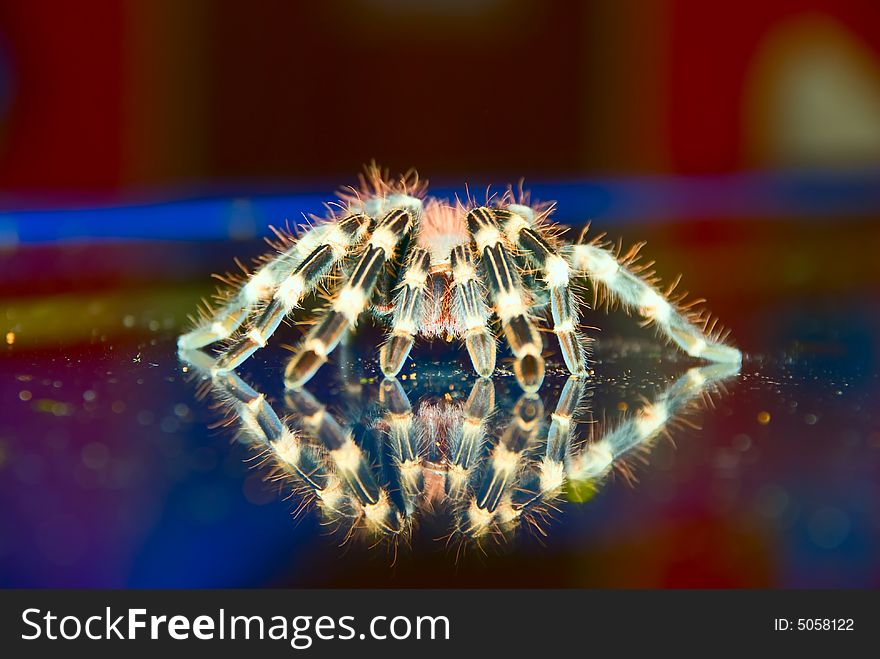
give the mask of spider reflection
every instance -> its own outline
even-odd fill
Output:
[[[291,488],[302,509],[316,507],[326,522],[338,524],[347,539],[354,534],[393,539],[408,538],[422,519],[432,516],[448,519],[447,540],[474,542],[511,539],[523,527],[545,532],[547,521],[567,493],[596,489],[627,455],[650,449],[654,440],[668,430],[674,422],[714,393],[723,392],[723,381],[738,373],[739,365],[716,364],[689,369],[654,398],[612,428],[588,422],[586,380],[570,376],[549,416],[538,393],[524,393],[508,412],[496,408],[495,387],[491,379],[478,378],[464,401],[447,394],[418,400],[415,409],[398,379],[387,378],[374,386],[377,401],[370,411],[336,417],[319,399],[304,388],[288,390],[284,399],[290,414],[282,418],[261,394],[234,372],[214,369],[214,358],[202,351],[184,351],[181,356],[202,381],[203,390],[215,399],[242,440],[255,448],[272,477]]]

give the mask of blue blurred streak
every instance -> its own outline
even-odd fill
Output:
[[[756,172],[694,177],[661,177],[617,178],[530,184],[533,199],[557,201],[557,220],[578,224],[593,218],[615,223],[722,218],[773,218],[777,217],[822,218],[844,215],[866,215],[880,210],[880,169],[841,172]],[[333,199],[332,192],[287,195],[222,197],[140,205],[0,213],[0,244],[35,244],[74,240],[204,240],[253,238],[265,234],[268,226],[301,223],[303,215],[324,213],[323,203]],[[463,197],[464,189],[442,188],[431,191],[435,196],[452,198],[457,194]],[[469,189],[482,190],[476,183]]]

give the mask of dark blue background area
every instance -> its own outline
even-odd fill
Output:
[[[781,214],[819,220],[831,214],[848,216],[876,212],[880,206],[880,172],[868,169],[839,172],[758,172],[690,177],[662,176],[634,178],[612,178],[555,182],[527,181],[533,200],[556,200],[559,216],[576,225],[592,219],[603,221],[606,227],[627,223],[641,223],[674,219],[681,221],[703,218],[773,217]],[[250,238],[266,235],[269,225],[283,226],[286,220],[295,225],[311,214],[322,215],[332,192],[254,195],[253,183],[246,186],[247,196],[236,197],[227,184],[222,197],[158,203],[140,203],[122,206],[37,211],[9,208],[0,214],[0,241],[27,244],[76,239],[216,240]],[[466,195],[463,187],[442,186],[431,190],[435,197],[452,199]],[[480,199],[486,189],[497,193],[504,188],[471,180],[468,188],[474,197]]]

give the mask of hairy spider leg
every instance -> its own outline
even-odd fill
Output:
[[[495,313],[500,319],[505,336],[515,358],[514,372],[522,388],[529,393],[537,391],[544,379],[544,361],[542,355],[542,338],[529,317],[520,281],[504,243],[492,209],[480,206],[468,212],[467,219],[468,227],[484,268]]]
[[[497,348],[495,339],[487,324],[489,313],[478,279],[470,245],[464,244],[452,248],[450,265],[452,272],[453,302],[453,313],[460,319],[464,328],[464,342],[476,373],[483,378],[491,376],[495,368]]]
[[[393,209],[384,216],[370,237],[357,264],[333,302],[332,306],[306,336],[288,363],[285,372],[285,380],[287,388],[299,388],[327,361],[328,356],[338,344],[344,332],[356,325],[359,316],[366,308],[377,284],[378,278],[388,260],[392,259],[397,244],[412,226],[413,218],[410,212],[404,209]]]
[[[322,240],[323,244],[313,250],[277,288],[270,302],[262,311],[248,331],[225,351],[218,361],[217,369],[222,371],[235,369],[265,344],[277,329],[285,317],[294,311],[306,295],[313,291],[334,265],[342,261],[354,246],[360,242],[367,231],[370,221],[369,216],[356,214],[347,216],[336,223],[332,230],[325,232]]]
[[[689,355],[709,361],[738,364],[743,360],[740,351],[717,340],[688,320],[665,295],[647,281],[631,271],[615,257],[614,253],[599,244],[574,244],[570,249],[570,262],[576,271],[587,276],[595,286],[602,287],[627,309],[635,309],[646,321],[655,323],[659,331]]]
[[[447,465],[447,494],[453,499],[460,499],[470,486],[482,458],[486,434],[486,425],[495,408],[495,391],[493,381],[488,378],[479,378],[475,382],[462,411],[462,424],[456,427],[448,438],[445,458]]]
[[[212,343],[229,338],[239,328],[258,305],[271,298],[280,284],[317,248],[322,244],[340,242],[346,239],[338,234],[338,223],[331,220],[316,225],[304,233],[290,248],[276,256],[257,269],[227,302],[213,314],[199,323],[190,331],[180,336],[178,340],[178,347],[182,350],[202,348]]]
[[[401,532],[403,521],[398,509],[391,503],[389,493],[378,484],[363,453],[354,440],[313,396],[304,390],[286,392],[286,401],[305,431],[318,445],[304,441],[299,432],[290,428],[277,414],[263,395],[246,383],[234,372],[220,372],[215,367],[215,358],[199,350],[181,351],[181,357],[201,375],[210,382],[215,395],[232,413],[241,427],[243,436],[249,443],[268,450],[278,468],[314,494],[324,511],[348,517],[363,517],[370,528],[392,535]]]
[[[304,388],[288,390],[285,397],[288,405],[297,413],[304,430],[319,441],[326,447],[335,472],[343,483],[345,491],[350,495],[370,528],[394,535],[399,534],[403,529],[403,517],[393,502],[387,490],[378,483],[367,458],[360,446],[356,443],[350,430],[344,429],[317,399]]]
[[[495,214],[508,240],[519,248],[531,264],[538,268],[549,293],[553,330],[557,337],[563,358],[570,373],[579,376],[587,374],[585,340],[579,331],[579,302],[571,289],[571,266],[567,261],[534,224],[534,210],[525,205],[513,204],[504,209],[495,209]]]
[[[402,279],[395,297],[393,323],[387,339],[380,351],[380,363],[383,373],[388,377],[394,377],[399,373],[413,346],[418,327],[422,317],[427,288],[430,264],[430,253],[426,250],[417,247],[412,249]]]

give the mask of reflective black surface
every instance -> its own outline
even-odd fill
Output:
[[[233,441],[235,428],[221,426],[225,413],[196,396],[198,381],[176,357],[173,331],[154,326],[152,339],[8,356],[3,361],[6,396],[2,424],[4,512],[0,548],[6,585],[74,586],[412,585],[685,585],[750,586],[861,585],[878,583],[880,436],[873,407],[878,389],[877,372],[861,360],[829,353],[828,343],[800,344],[772,355],[747,357],[741,372],[678,416],[651,447],[628,455],[595,493],[570,488],[538,532],[520,529],[514,540],[461,552],[438,539],[449,533],[441,519],[422,521],[406,543],[373,542],[356,537],[340,548],[344,535],[321,526],[319,514],[311,507],[292,517],[300,501],[266,482],[247,447]],[[653,400],[696,363],[654,342],[648,332],[630,339],[604,339],[598,343],[578,438],[595,438]],[[324,368],[308,387],[338,418],[362,429],[375,423],[380,382],[373,355],[378,333],[367,329],[352,348],[344,377],[335,363]],[[452,346],[421,346],[400,381],[415,410],[439,401],[461,402],[475,380]],[[286,413],[281,371],[288,352],[276,345],[260,352],[240,370],[244,379],[263,393],[281,415]],[[495,378],[496,406],[491,431],[502,432],[520,391],[504,363]],[[540,395],[549,418],[566,378],[556,357]]]
[[[210,292],[207,272],[228,270],[233,256],[252,257],[266,249],[261,243],[75,243],[13,250],[2,257],[5,329],[0,372],[0,584],[11,586],[620,586],[879,586],[880,575],[880,424],[877,416],[880,319],[876,254],[877,224],[858,219],[829,226],[803,221],[744,221],[620,227],[625,243],[645,238],[664,278],[681,271],[688,288],[706,298],[746,355],[741,372],[695,400],[651,443],[625,455],[596,489],[568,487],[539,527],[524,523],[510,541],[464,546],[443,540],[450,532],[450,516],[424,514],[408,539],[393,543],[331,531],[313,507],[305,507],[278,484],[268,483],[253,450],[235,439],[237,426],[200,391],[199,378],[178,359],[175,342],[198,298]],[[596,341],[587,394],[573,442],[579,447],[626,422],[699,363],[676,353],[620,312],[589,311],[583,321]],[[346,359],[338,352],[308,385],[308,390],[358,436],[383,425],[377,357],[382,332],[366,320]],[[399,381],[416,414],[466,401],[475,380],[465,352],[455,344],[419,342]],[[282,371],[308,315],[301,315],[239,369],[242,380],[264,394],[279,415],[295,422],[284,396]],[[494,382],[495,410],[487,427],[494,438],[504,434],[520,394],[503,350]],[[550,334],[544,335],[548,376],[540,392],[545,434],[567,377]]]

